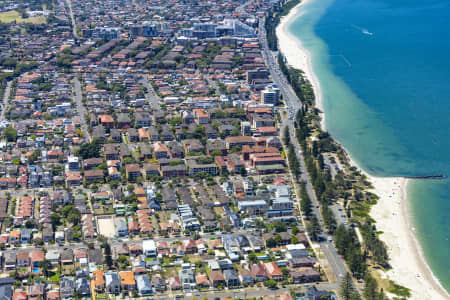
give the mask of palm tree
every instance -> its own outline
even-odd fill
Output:
[[[44,257],[44,260],[40,262],[40,266],[45,277],[48,277],[50,268],[51,268],[51,266],[50,262],[46,259]]]

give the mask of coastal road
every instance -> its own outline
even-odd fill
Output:
[[[73,35],[75,39],[79,39],[79,37],[76,28],[76,24],[72,8],[72,4],[71,0],[66,0],[67,5],[69,10],[69,14],[71,19]]]
[[[301,180],[305,182],[306,190],[313,204],[312,207],[313,213],[317,218],[322,228],[324,228],[324,224],[322,216],[319,210],[319,203],[315,193],[310,179],[306,169],[304,160],[301,154],[301,148],[295,135],[294,124],[295,113],[303,106],[284,75],[281,71],[275,58],[278,54],[272,52],[268,47],[264,25],[264,19],[261,17],[259,24],[259,39],[263,48],[263,57],[270,72],[273,80],[278,86],[283,97],[285,104],[289,113],[287,119],[286,117],[281,127],[288,127],[290,133],[291,141],[300,164],[301,172]],[[342,278],[346,273],[347,269],[342,258],[338,255],[333,243],[328,241],[325,235],[325,239],[319,242],[321,252],[324,254],[331,267],[336,279]]]
[[[81,125],[81,129],[85,137],[90,141],[91,139],[85,117],[87,113],[86,109],[82,101],[82,91],[80,82],[77,77],[74,77],[73,81],[74,87],[74,95],[73,95],[76,106],[77,111],[79,120]]]
[[[0,122],[4,122],[5,120],[5,114],[9,107],[9,99],[11,91],[12,81],[8,81],[6,86],[5,89],[2,101],[2,107],[0,115]]]
[[[284,75],[279,68],[277,62],[277,58],[278,52],[273,52],[268,48],[268,44],[266,38],[266,32],[264,26],[264,18],[260,18],[258,31],[259,39],[262,45],[263,49],[263,57],[266,63],[271,74],[273,80],[279,88],[283,97],[285,104],[291,114],[295,114],[302,106],[302,105],[294,91]]]

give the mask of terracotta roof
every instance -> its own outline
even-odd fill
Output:
[[[118,274],[120,275],[121,285],[135,285],[135,282],[134,273],[130,271],[122,271]]]

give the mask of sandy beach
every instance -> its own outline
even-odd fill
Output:
[[[406,192],[407,180],[403,178],[383,178],[371,176],[364,172],[372,183],[374,187],[373,192],[379,196],[381,200],[371,209],[371,215],[376,221],[378,230],[383,232],[381,238],[387,245],[392,269],[381,274],[383,278],[388,278],[401,285],[411,289],[411,299],[450,299],[449,295],[434,276],[431,270],[426,263],[419,244],[416,240],[408,211],[408,202]],[[288,15],[282,18],[280,24],[276,30],[280,49],[285,56],[289,65],[303,70],[313,86],[316,96],[317,107],[323,111],[322,94],[319,81],[313,71],[310,53],[302,46],[301,42],[288,31],[291,22],[302,15],[300,7],[314,0],[305,0],[290,11]],[[322,127],[325,127],[324,116],[322,114]],[[352,160],[352,164],[356,166]]]
[[[412,295],[411,299],[448,299],[450,298],[444,289],[442,288],[425,261],[419,244],[414,235],[414,228],[411,223],[406,190],[407,186],[407,180],[403,178],[382,178],[369,176],[370,180],[374,186],[373,192],[377,194],[380,198],[379,202],[371,209],[371,215],[376,221],[377,229],[383,232],[381,238],[387,245],[392,269],[386,272],[382,273],[382,277],[389,278],[395,282],[411,289]]]
[[[287,59],[289,65],[302,70],[312,85],[315,93],[316,101],[316,107],[323,111],[322,95],[319,82],[313,71],[310,53],[301,45],[303,44],[287,30],[292,21],[301,16],[302,12],[298,9],[312,0],[304,0],[291,10],[288,15],[284,16],[280,21],[279,25],[276,29],[276,33],[281,51]],[[325,118],[322,113],[321,127],[325,127]]]

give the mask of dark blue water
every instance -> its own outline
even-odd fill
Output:
[[[349,151],[361,167],[373,175],[386,176],[434,174],[450,174],[450,1],[386,0],[379,1],[371,0],[324,0],[311,2],[304,9],[306,14],[291,25],[291,32],[302,40],[305,47],[311,52],[314,70],[322,86],[327,128]],[[428,263],[445,288],[450,291],[450,180],[430,181],[413,181],[408,186],[408,195],[417,232]]]

